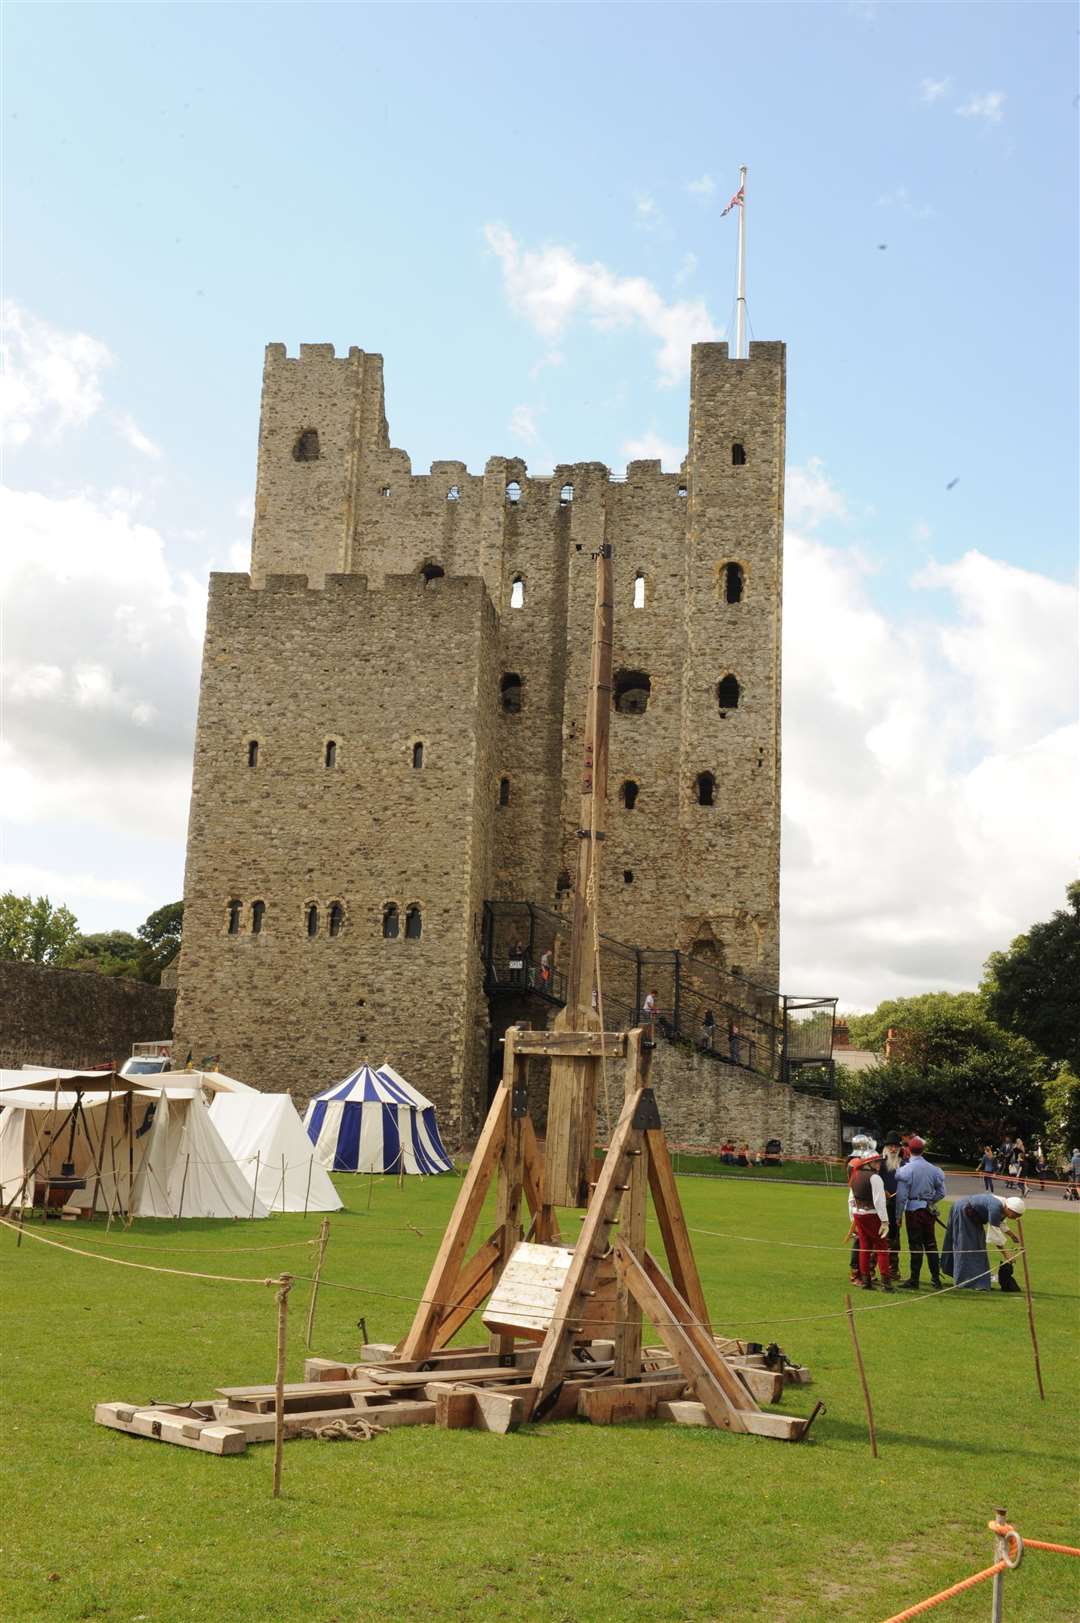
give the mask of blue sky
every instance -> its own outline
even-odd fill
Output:
[[[28,733],[65,735],[61,707],[112,716],[95,752],[99,766],[134,771],[139,752],[179,805],[193,715],[193,657],[171,639],[196,618],[208,567],[236,567],[250,521],[262,349],[266,341],[354,343],[385,354],[391,435],[423,472],[432,458],[523,454],[538,471],[559,460],[679,453],[687,428],[685,354],[692,337],[724,334],[731,319],[736,219],[719,215],[748,163],[749,309],[754,334],[789,344],[790,609],[795,677],[813,667],[812,571],[840,570],[817,633],[877,647],[879,664],[910,658],[931,728],[935,679],[952,711],[987,720],[954,730],[939,791],[955,809],[971,773],[1056,735],[1076,714],[1070,588],[1076,576],[1076,12],[1067,5],[836,5],[787,6],[7,6],[5,30],[6,296],[19,310],[13,351],[26,376],[4,465],[9,488],[54,506],[33,508],[34,545],[84,519],[89,553],[154,557],[141,590],[160,594],[160,667],[126,675],[154,689],[150,717],[82,673],[29,677],[35,649],[15,646],[16,692],[7,712],[16,771],[56,771]],[[4,854],[14,874],[80,882],[73,904],[88,927],[133,922],[179,889],[184,819],[162,818],[155,836],[144,820],[79,822],[50,801],[9,831]],[[1074,862],[1075,840],[1052,835],[1045,862],[966,934],[963,961],[919,947],[949,939],[965,908],[888,937],[874,991],[971,980],[976,958],[1055,903]],[[836,704],[881,775],[881,729],[916,761],[900,687],[886,695],[877,668],[850,671]],[[792,803],[792,919],[834,878],[822,828],[802,830]],[[809,935],[791,962],[800,975],[844,977],[862,960],[809,950]],[[982,690],[1000,657],[999,682],[1028,684],[1024,702]],[[24,628],[51,602],[43,587],[27,599]],[[66,384],[40,355],[67,356]],[[89,626],[72,610],[71,653]],[[795,689],[792,725],[811,714]]]

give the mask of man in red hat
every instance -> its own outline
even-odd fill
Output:
[[[864,1290],[873,1289],[872,1258],[876,1254],[883,1290],[893,1292],[888,1244],[889,1227],[885,1188],[880,1174],[881,1156],[875,1149],[852,1164],[849,1174],[848,1209],[858,1237],[860,1286]]]
[[[901,1288],[919,1290],[921,1269],[924,1254],[928,1263],[933,1288],[941,1289],[939,1256],[935,1237],[936,1204],[945,1198],[945,1180],[941,1170],[924,1159],[925,1142],[915,1134],[908,1141],[909,1160],[897,1172],[895,1212],[897,1222],[905,1217],[911,1270],[911,1275]]]

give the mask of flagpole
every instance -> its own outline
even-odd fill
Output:
[[[745,216],[746,212],[745,189],[747,166],[740,167],[739,189],[736,195],[740,200],[738,211],[738,256],[737,289],[736,334],[735,359],[746,358],[745,333],[746,300],[745,293]]]

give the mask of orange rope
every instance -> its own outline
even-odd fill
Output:
[[[1073,1547],[1044,1541],[1024,1539],[1024,1549],[1039,1549],[1056,1553],[1060,1553],[1075,1557],[1080,1557],[1080,1548]]]
[[[909,1608],[886,1620],[885,1623],[902,1623],[921,1614],[1006,1569],[1007,1563],[1002,1560]]]

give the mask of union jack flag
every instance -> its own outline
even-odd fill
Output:
[[[737,206],[742,206],[744,202],[744,189],[741,185],[738,190],[733,196],[721,214],[721,218],[726,216],[731,210]]]

